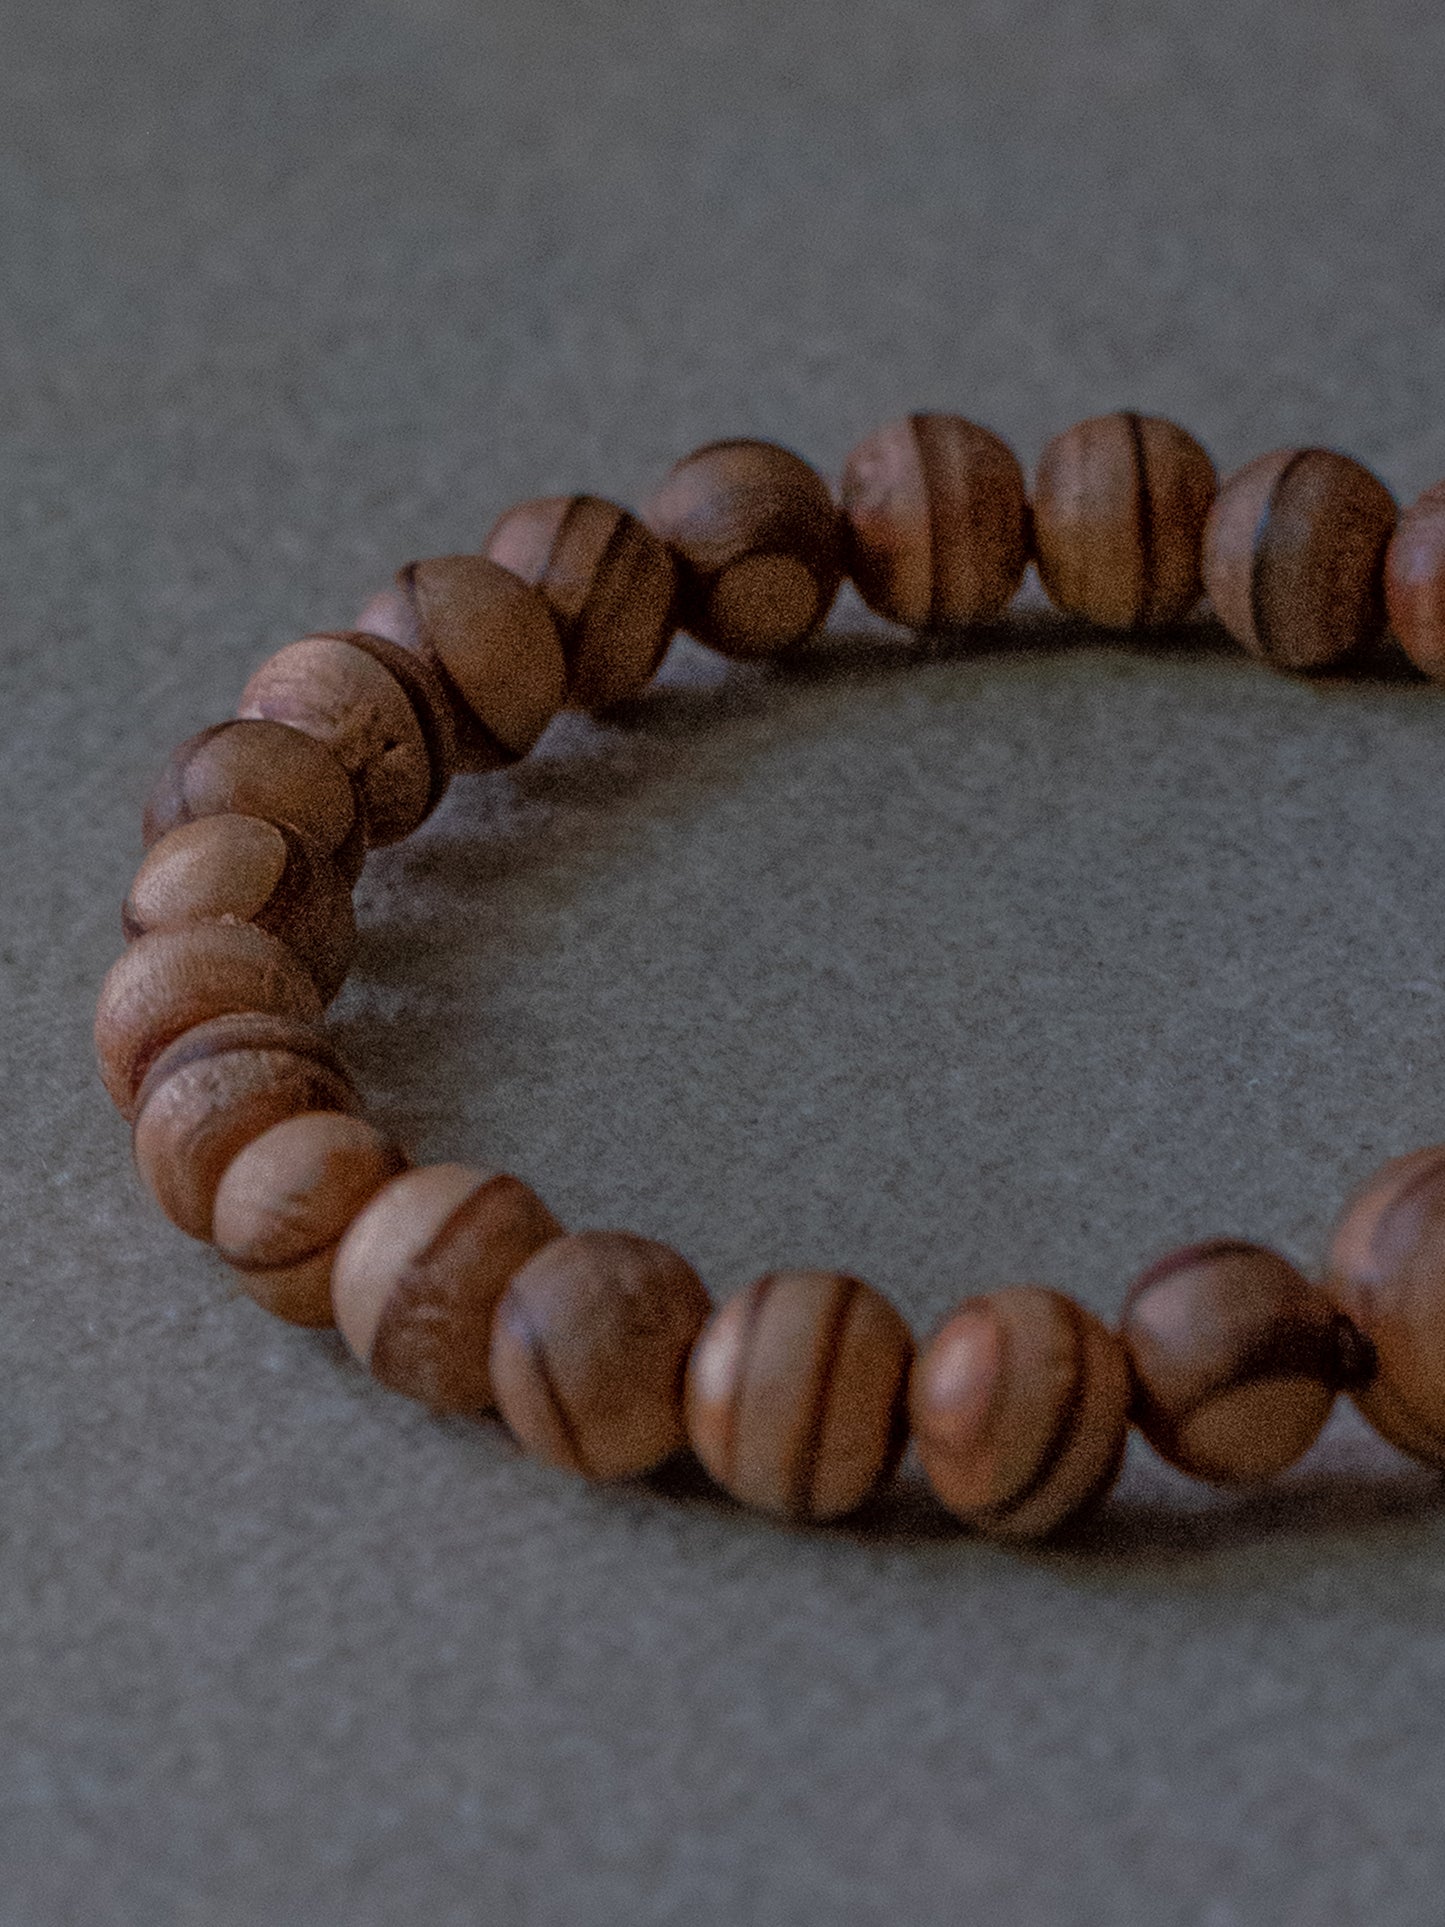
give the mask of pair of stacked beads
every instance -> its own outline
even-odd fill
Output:
[[[1262,1246],[1221,1240],[1164,1258],[1131,1287],[1117,1333],[1065,1294],[1025,1285],[966,1300],[919,1352],[897,1311],[861,1279],[823,1270],[772,1272],[714,1310],[699,1277],[676,1251],[626,1232],[568,1232],[518,1178],[458,1163],[417,1168],[371,1123],[322,1026],[355,943],[351,892],[368,849],[400,840],[425,820],[455,772],[497,770],[523,757],[561,706],[604,712],[645,688],[679,627],[734,659],[785,656],[821,625],[846,571],[875,612],[916,628],[956,628],[1000,615],[1033,558],[1049,596],[1067,613],[1117,629],[1177,623],[1206,590],[1225,625],[1251,653],[1294,670],[1340,665],[1391,627],[1419,668],[1445,673],[1445,487],[1398,518],[1387,489],[1355,461],[1323,449],[1262,456],[1219,487],[1209,456],[1173,423],[1124,413],[1079,424],[1047,447],[1030,497],[1016,456],[991,432],[951,415],[916,415],[872,434],[846,462],[840,500],[800,457],[757,440],[712,444],[677,464],[639,516],[591,496],[528,501],[501,516],[478,553],[413,562],[363,608],[354,629],[305,637],[277,652],[248,683],[236,717],[183,743],[152,792],[145,815],[146,855],[124,908],[128,949],[105,979],[95,1025],[102,1078],[133,1129],[137,1167],[175,1224],[214,1244],[258,1302],[294,1324],[337,1326],[376,1379],[444,1414],[498,1410],[518,1439],[542,1457],[600,1479],[644,1474],[686,1444],[736,1498],[792,1519],[840,1517],[888,1478],[910,1437],[941,1501],[970,1525],[1011,1538],[1051,1532],[1108,1492],[1133,1418],[1163,1456],[1201,1478],[1227,1484],[1271,1476],[1308,1449],[1341,1388],[1397,1446],[1445,1465],[1445,1147],[1387,1165],[1345,1212],[1320,1286]]]

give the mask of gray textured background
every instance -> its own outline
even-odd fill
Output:
[[[1072,1547],[1026,1557],[970,1542],[908,1493],[849,1528],[801,1535],[735,1512],[687,1474],[600,1494],[523,1461],[495,1430],[436,1424],[369,1386],[330,1341],[274,1327],[142,1199],[89,1061],[89,1004],[114,949],[144,787],[171,742],[228,711],[251,665],[304,628],[340,623],[398,559],[467,546],[513,497],[572,486],[635,497],[673,454],[719,433],[777,435],[831,467],[873,422],[913,406],[958,407],[1014,438],[1026,456],[1077,415],[1123,404],[1179,415],[1229,464],[1283,441],[1342,443],[1408,493],[1445,472],[1444,15],[1400,0],[1277,6],[915,0],[647,3],[4,0],[0,49],[3,1002],[0,1913],[6,1927],[316,1927],[840,1923],[1435,1927],[1444,1875],[1445,1517],[1440,1489],[1342,1417],[1290,1482],[1249,1501],[1199,1495],[1138,1451],[1112,1514]],[[367,868],[361,965],[337,1021],[380,1111],[425,1155],[479,1156],[518,1168],[572,1223],[618,1223],[677,1242],[721,1292],[786,1259],[856,1268],[927,1325],[966,1287],[1037,1275],[1112,1309],[1129,1273],[1165,1245],[1213,1229],[1268,1238],[1312,1260],[1342,1192],[1381,1156],[1442,1135],[1443,699],[1403,680],[1312,686],[1266,677],[1199,632],[1148,654],[1088,645],[1056,626],[970,654],[903,647],[843,604],[834,663],[770,679],[677,650],[661,691],[617,727],[560,727],[517,777],[460,783],[415,843]]]

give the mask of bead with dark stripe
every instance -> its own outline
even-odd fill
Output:
[[[910,1404],[914,1439],[923,1468],[942,1503],[968,1524],[995,1537],[1023,1539],[1047,1536],[1104,1499],[1122,1462],[1130,1392],[1129,1369],[1122,1345],[1093,1314],[1061,1292],[1023,1285],[965,1300],[920,1352],[913,1371]]]
[[[821,1269],[768,1273],[717,1309],[694,1346],[687,1373],[686,1411],[689,1442],[710,1474],[739,1501],[796,1520],[834,1518],[853,1511],[892,1473],[904,1443],[900,1420],[913,1348],[907,1325],[889,1303],[860,1279]]]

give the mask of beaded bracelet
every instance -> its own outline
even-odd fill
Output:
[[[101,1077],[133,1133],[137,1168],[174,1224],[216,1247],[260,1305],[299,1326],[335,1325],[377,1381],[444,1414],[499,1413],[520,1442],[541,1457],[598,1480],[645,1474],[686,1445],[736,1499],[797,1521],[846,1515],[890,1477],[910,1439],[941,1503],[971,1527],[1009,1539],[1048,1535],[1102,1500],[1118,1475],[1131,1419],[1163,1457],[1197,1478],[1229,1486],[1275,1475],[1311,1446],[1341,1389],[1388,1440],[1426,1463],[1445,1467],[1445,1145],[1387,1163],[1346,1206],[1319,1285],[1262,1245],[1225,1239],[1172,1252],[1131,1285],[1117,1333],[1064,1293],[1021,1285],[966,1299],[917,1353],[904,1319],[864,1281],[829,1270],[772,1271],[714,1310],[695,1271],[666,1245],[620,1231],[567,1232],[526,1183],[467,1164],[416,1167],[362,1115],[357,1090],[321,1028],[355,943],[351,893],[367,850],[403,839],[435,808],[454,772],[499,770],[524,756],[562,706],[600,712],[644,689],[679,628],[733,659],[784,657],[820,628],[846,571],[874,612],[915,629],[959,629],[1000,615],[1032,560],[1056,606],[1115,630],[1177,623],[1207,594],[1224,627],[1253,655],[1296,672],[1344,665],[1390,629],[1418,669],[1445,678],[1445,483],[1399,517],[1388,489],[1356,461],[1320,448],[1265,454],[1220,485],[1206,451],[1174,423],[1122,412],[1081,423],[1047,445],[1030,499],[1018,459],[995,435],[954,415],[919,414],[878,429],[846,461],[839,502],[807,462],[756,439],[711,443],[675,465],[639,516],[592,496],[530,500],[500,517],[479,553],[412,562],[341,632],[310,635],[279,650],[250,678],[236,716],[178,748],[148,799],[144,858],[123,910],[128,948],[103,982],[95,1026]]]

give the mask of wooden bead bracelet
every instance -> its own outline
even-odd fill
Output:
[[[1171,1253],[1132,1284],[1117,1333],[1067,1295],[1028,1284],[966,1299],[918,1352],[902,1317],[864,1281],[825,1269],[771,1272],[714,1310],[690,1264],[664,1245],[621,1231],[568,1232],[520,1179],[462,1163],[416,1167],[371,1123],[322,1026],[355,944],[351,892],[367,850],[407,837],[437,804],[455,772],[498,770],[526,755],[560,707],[601,711],[643,690],[679,627],[733,659],[785,656],[820,628],[846,572],[873,611],[912,628],[955,629],[999,616],[1032,560],[1058,608],[1115,630],[1178,623],[1207,593],[1222,624],[1254,656],[1296,672],[1344,665],[1390,630],[1419,670],[1445,678],[1445,483],[1399,517],[1388,489],[1353,459],[1321,448],[1262,455],[1220,486],[1206,451],[1172,422],[1121,413],[1077,424],[1043,451],[1031,497],[1015,454],[983,427],[930,413],[885,425],[848,457],[839,500],[799,456],[755,439],[713,443],[676,464],[640,515],[590,496],[529,501],[501,516],[478,553],[415,561],[364,606],[353,629],[296,640],[255,671],[234,719],[199,732],[173,754],[144,811],[145,856],[123,909],[128,948],[104,980],[94,1029],[102,1080],[133,1131],[137,1168],[175,1224],[215,1247],[261,1306],[300,1326],[332,1324],[379,1382],[447,1415],[498,1411],[519,1441],[543,1458],[595,1479],[643,1475],[686,1445],[736,1499],[789,1519],[832,1519],[854,1510],[892,1474],[909,1439],[940,1502],[974,1529],[1016,1540],[1050,1534],[1103,1499],[1118,1473],[1131,1419],[1165,1459],[1200,1479],[1230,1486],[1276,1475],[1308,1450],[1342,1389],[1386,1439],[1427,1464],[1445,1467],[1445,1145],[1387,1163],[1346,1206],[1319,1284],[1261,1245],[1223,1239]]]

